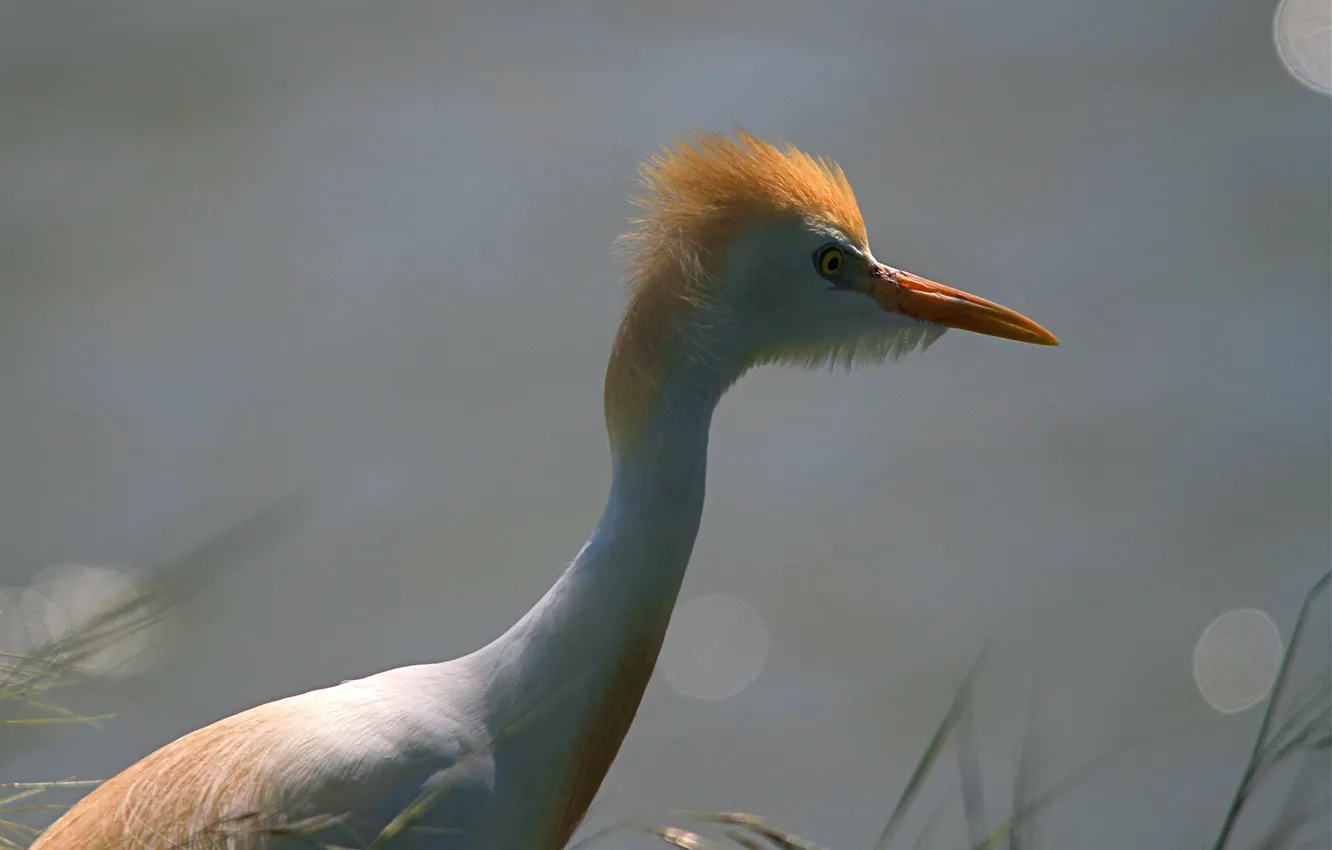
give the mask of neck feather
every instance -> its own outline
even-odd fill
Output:
[[[562,847],[582,819],[630,726],[654,667],[699,529],[704,499],[708,432],[718,393],[684,367],[663,380],[654,403],[637,424],[632,440],[612,430],[612,485],[603,516],[582,551],[537,606],[484,652],[494,676],[491,704],[502,728],[493,729],[497,758],[503,765],[511,752],[521,763],[508,762],[507,771],[522,787],[551,790],[543,818],[552,847]]]
[[[736,317],[726,305],[727,282],[737,280],[753,265],[748,255],[733,250],[740,235],[769,220],[746,208],[736,207],[714,215],[673,236],[646,240],[636,247],[631,270],[631,298],[614,344],[605,380],[606,423],[614,451],[626,451],[653,430],[655,423],[672,417],[669,407],[704,408],[710,413],[723,392],[743,370],[738,353],[727,349],[736,340]]]

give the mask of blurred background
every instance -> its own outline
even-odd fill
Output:
[[[0,649],[17,653],[57,633],[177,553],[314,478],[316,503],[283,541],[223,577],[135,644],[101,658],[98,686],[71,707],[116,716],[102,725],[9,731],[1,779],[104,778],[185,731],[258,702],[403,664],[457,656],[495,637],[537,599],[581,545],[602,509],[610,471],[600,408],[603,367],[624,301],[612,245],[630,215],[637,160],[682,132],[739,124],[841,162],[856,188],[879,259],[1002,302],[1049,326],[1064,346],[1045,351],[957,333],[893,366],[850,374],[763,369],[726,397],[715,420],[707,512],[665,658],[586,826],[675,807],[751,810],[840,849],[869,845],[960,680],[987,640],[993,650],[977,703],[979,753],[1001,799],[1023,739],[1031,672],[1040,671],[1040,785],[1131,739],[1138,743],[1048,813],[1047,835],[1088,848],[1194,846],[1216,831],[1260,716],[1208,695],[1203,630],[1234,609],[1265,611],[1286,639],[1303,594],[1330,562],[1331,101],[1287,72],[1273,38],[1273,2],[1146,0],[615,2],[64,2],[49,0],[0,11],[0,634]],[[1327,618],[1321,620],[1311,675],[1325,675]]]

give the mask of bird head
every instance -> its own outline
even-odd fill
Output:
[[[607,417],[612,436],[628,434],[669,397],[674,381],[687,391],[722,392],[752,366],[773,362],[805,365],[878,363],[926,346],[950,327],[1040,345],[1058,345],[1057,338],[1033,321],[993,302],[895,268],[874,258],[852,188],[838,165],[737,130],[733,136],[707,132],[682,139],[641,164],[643,193],[635,199],[643,214],[623,240],[629,259],[630,302],[613,350],[606,383]]]

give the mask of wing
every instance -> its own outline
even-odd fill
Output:
[[[383,846],[396,850],[491,850],[493,763],[488,743],[465,718],[471,715],[465,686],[440,689],[438,671],[425,666],[394,671],[258,706],[177,739],[96,788],[42,835],[30,850],[283,850],[325,845],[366,847],[386,828],[394,838]]]

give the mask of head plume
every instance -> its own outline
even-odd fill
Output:
[[[684,256],[695,266],[706,264],[699,253],[717,247],[716,243],[734,223],[766,213],[790,213],[817,219],[840,230],[861,247],[868,247],[868,238],[854,193],[841,168],[833,162],[811,156],[790,145],[775,145],[737,128],[734,138],[715,132],[695,134],[665,148],[642,164],[639,171],[645,191],[634,199],[645,215],[634,221],[634,229],[622,239],[631,254],[631,276],[640,285]]]
[[[853,191],[840,167],[787,145],[772,144],[737,127],[733,136],[709,131],[685,137],[643,162],[639,170],[644,191],[633,200],[643,213],[620,243],[628,255],[630,303],[613,351],[606,384],[607,417],[613,435],[629,430],[655,396],[675,345],[689,344],[684,327],[691,311],[708,302],[720,256],[740,225],[765,215],[796,215],[836,228],[859,246],[867,248],[868,237]]]

